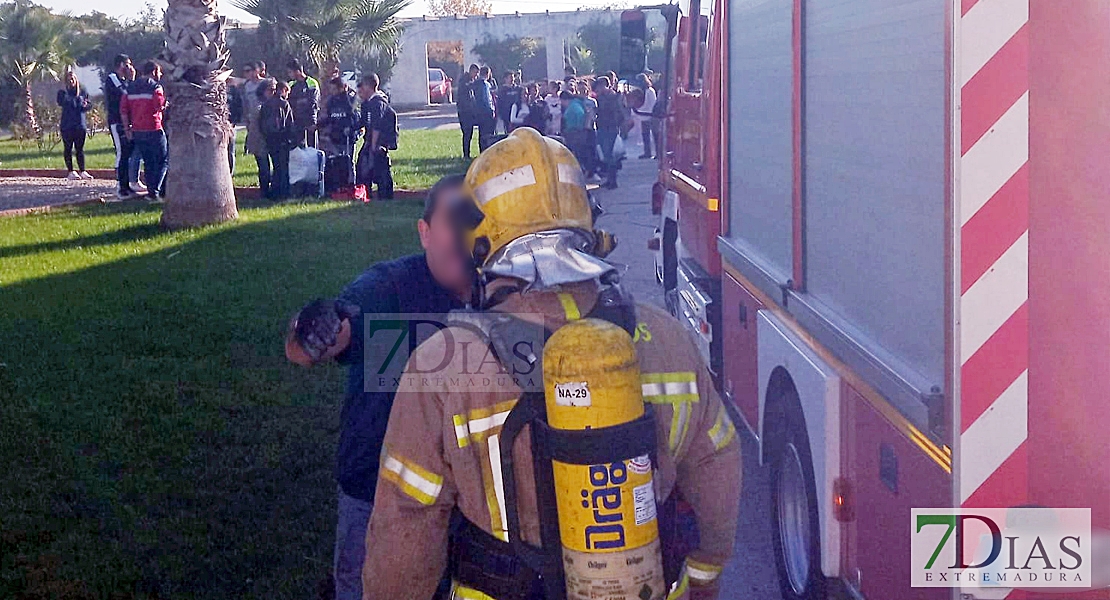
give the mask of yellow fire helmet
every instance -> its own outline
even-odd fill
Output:
[[[527,282],[530,288],[545,288],[561,284],[600,278],[616,268],[597,256],[606,254],[612,243],[612,237],[593,231],[593,214],[579,163],[566,147],[530,128],[519,128],[503,140],[486,149],[471,165],[466,175],[465,188],[481,216],[466,234],[466,246],[483,274],[516,278]]]

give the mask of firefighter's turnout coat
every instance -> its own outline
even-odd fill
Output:
[[[433,596],[447,564],[449,519],[455,506],[474,524],[506,541],[506,522],[498,438],[502,425],[522,392],[512,383],[492,393],[485,386],[476,392],[463,385],[452,387],[449,382],[478,375],[496,377],[500,368],[478,331],[453,326],[448,336],[440,332],[415,349],[408,366],[440,363],[449,339],[454,349],[449,362],[432,374],[412,378],[397,393],[388,423],[375,504],[367,536],[367,557],[363,574],[365,600],[426,600]],[[688,571],[706,576],[717,573],[732,552],[740,501],[741,457],[736,433],[696,347],[680,323],[658,308],[637,306],[637,326],[633,337],[640,365],[644,401],[654,406],[658,445],[658,463],[654,478],[660,505],[678,488],[697,516],[701,544],[687,559]],[[559,293],[549,291],[511,295],[496,310],[516,314],[543,314],[549,330],[588,313],[597,298],[596,283],[568,285]],[[539,527],[528,435],[521,435],[514,448],[522,537],[531,544],[539,544]]]

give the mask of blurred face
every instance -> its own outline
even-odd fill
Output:
[[[359,98],[364,101],[369,99],[373,94],[373,90],[371,90],[369,86],[360,83],[358,86],[357,91]]]
[[[428,263],[433,276],[440,285],[462,296],[468,293],[471,283],[471,275],[466,269],[459,238],[450,216],[454,207],[467,200],[461,187],[443,189],[429,223],[422,219],[417,222],[421,243],[426,253]]]
[[[71,72],[66,72],[66,83],[68,87],[72,88],[76,88],[78,83],[77,77],[76,77],[75,73]]]
[[[279,89],[279,96],[283,99],[287,99],[289,95],[289,89],[288,87],[284,87]]]
[[[135,75],[135,70],[131,60],[129,59],[117,67],[117,74],[126,79],[134,79]]]
[[[162,70],[160,66],[155,66],[151,76],[155,81],[162,80]]]
[[[251,79],[255,79],[257,75],[255,68],[251,65],[246,65],[248,66],[243,67],[242,72],[244,78]]]

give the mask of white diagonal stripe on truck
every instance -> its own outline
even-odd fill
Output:
[[[961,59],[960,63],[962,83],[966,83],[983,68],[1028,20],[1029,16],[1028,0],[980,0],[961,18]]]
[[[1018,171],[1029,159],[1029,95],[1027,91],[1008,109],[982,138],[975,143],[961,159],[961,180],[960,184],[961,226],[966,224]]]
[[[961,323],[960,327],[961,341],[961,364],[965,364],[990,338],[1028,299],[1029,266],[1028,251],[1028,232],[1024,232],[1018,239],[961,297]]]
[[[1028,436],[1028,371],[1023,371],[991,406],[962,433],[960,440],[960,487],[961,503],[966,502],[993,473],[1024,443]]]

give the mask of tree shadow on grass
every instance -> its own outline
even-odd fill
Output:
[[[420,212],[417,202],[352,207],[252,221],[149,254],[0,288],[0,454],[7,465],[0,475],[0,513],[5,516],[0,545],[0,598],[308,598],[329,570],[334,530],[334,455],[343,385],[339,368],[305,370],[289,366],[282,356],[282,339],[289,316],[309,298],[333,295],[371,263],[418,249],[413,223]]]
[[[6,247],[0,247],[0,259],[33,254],[78,248],[84,248],[130,242],[148,238],[158,235],[162,232],[156,223],[146,225],[138,225],[93,236]]]

